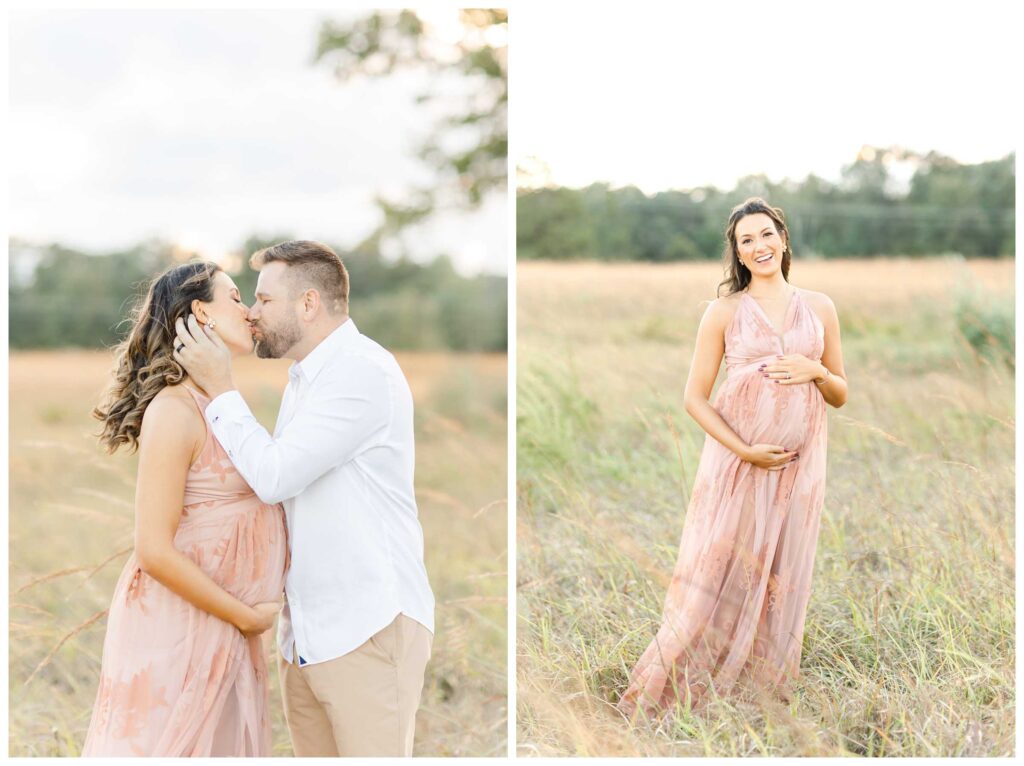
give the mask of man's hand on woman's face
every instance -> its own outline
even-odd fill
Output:
[[[215,330],[199,323],[195,316],[190,314],[186,323],[182,318],[177,319],[175,326],[177,334],[173,356],[185,369],[194,382],[205,391],[211,399],[235,387],[232,376],[231,359],[230,351]]]

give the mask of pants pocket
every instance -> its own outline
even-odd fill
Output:
[[[398,615],[390,624],[370,637],[368,643],[392,665],[396,667],[401,656],[402,632],[400,623],[402,616]]]

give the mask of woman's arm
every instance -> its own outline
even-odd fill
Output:
[[[684,403],[687,413],[711,436],[736,454],[743,460],[770,470],[779,470],[795,456],[796,452],[787,452],[784,446],[763,444],[749,445],[728,425],[710,403],[710,396],[725,352],[724,337],[727,326],[732,318],[735,307],[720,299],[711,302],[699,325],[693,358],[684,393]]]
[[[824,329],[824,346],[820,362],[800,354],[779,355],[772,363],[763,366],[762,371],[767,378],[780,385],[801,385],[812,383],[817,386],[826,402],[837,408],[846,403],[848,390],[842,358],[840,332],[838,317],[834,304],[825,294],[807,291],[808,302],[821,321]]]
[[[815,306],[823,323],[825,331],[824,340],[824,348],[821,359],[823,369],[820,377],[815,382],[826,402],[836,408],[843,406],[847,401],[848,389],[843,362],[841,346],[840,327],[837,311],[832,300],[823,294],[817,294]]]
[[[197,446],[203,443],[205,432],[192,403],[172,396],[155,398],[146,409],[141,430],[135,510],[135,549],[140,568],[147,574],[195,606],[235,626],[246,635],[260,634],[271,627],[279,605],[271,603],[248,606],[217,585],[196,563],[174,547],[173,542],[182,512],[186,477]]]
[[[707,433],[742,458],[748,446],[722,418],[710,403],[710,397],[724,354],[724,335],[731,313],[727,304],[720,299],[712,302],[705,311],[698,328],[694,352],[684,392],[684,405],[687,412]]]

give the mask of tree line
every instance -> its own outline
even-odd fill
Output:
[[[121,251],[93,254],[58,244],[38,246],[14,239],[9,242],[9,341],[12,348],[110,347],[120,341],[130,328],[128,319],[132,306],[144,294],[151,280],[166,268],[199,257],[160,241],[145,242]],[[361,246],[350,253],[336,247],[350,273],[350,310],[361,331],[393,350],[504,351],[507,347],[507,278],[494,275],[462,276],[445,256],[426,264],[404,259],[386,261],[370,246]],[[248,253],[291,237],[268,238],[251,237],[225,269],[234,279],[247,303],[251,303],[258,274],[248,267]]]
[[[865,147],[854,162],[844,167],[836,184],[812,175],[801,181],[774,182],[762,175],[744,177],[728,192],[709,186],[683,191],[665,191],[649,196],[636,187],[613,188],[604,182],[578,189],[552,186],[520,189],[517,200],[517,258],[563,260],[633,260],[659,262],[714,259],[721,256],[724,245],[724,229],[730,210],[749,196],[760,196],[784,210],[797,256],[830,258],[957,253],[967,257],[1014,257],[1015,155],[977,164],[963,164],[935,152],[922,155],[900,149]],[[909,179],[900,179],[893,169],[913,169]]]

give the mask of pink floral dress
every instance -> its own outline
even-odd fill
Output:
[[[108,616],[99,687],[82,756],[266,756],[271,748],[266,661],[259,636],[247,639],[232,625],[196,607],[141,571],[133,552],[118,581]],[[209,431],[201,453],[188,472],[182,514],[173,544],[223,588],[249,605],[281,598],[287,564],[287,538],[282,507],[261,503],[233,466],[221,446]],[[187,386],[202,413],[210,400]]]
[[[618,708],[630,715],[639,707],[652,716],[690,695],[693,703],[701,703],[711,683],[721,695],[743,677],[758,689],[775,688],[785,695],[786,683],[797,676],[820,517],[825,491],[827,422],[824,399],[814,382],[784,386],[762,376],[757,367],[781,354],[798,353],[819,361],[824,349],[824,327],[797,290],[788,308],[782,337],[778,336],[758,303],[745,292],[724,337],[727,377],[714,398],[713,407],[747,444],[768,443],[799,451],[799,458],[780,471],[761,470],[707,435],[685,521],[674,575],[669,586],[660,629],[635,666]]]

